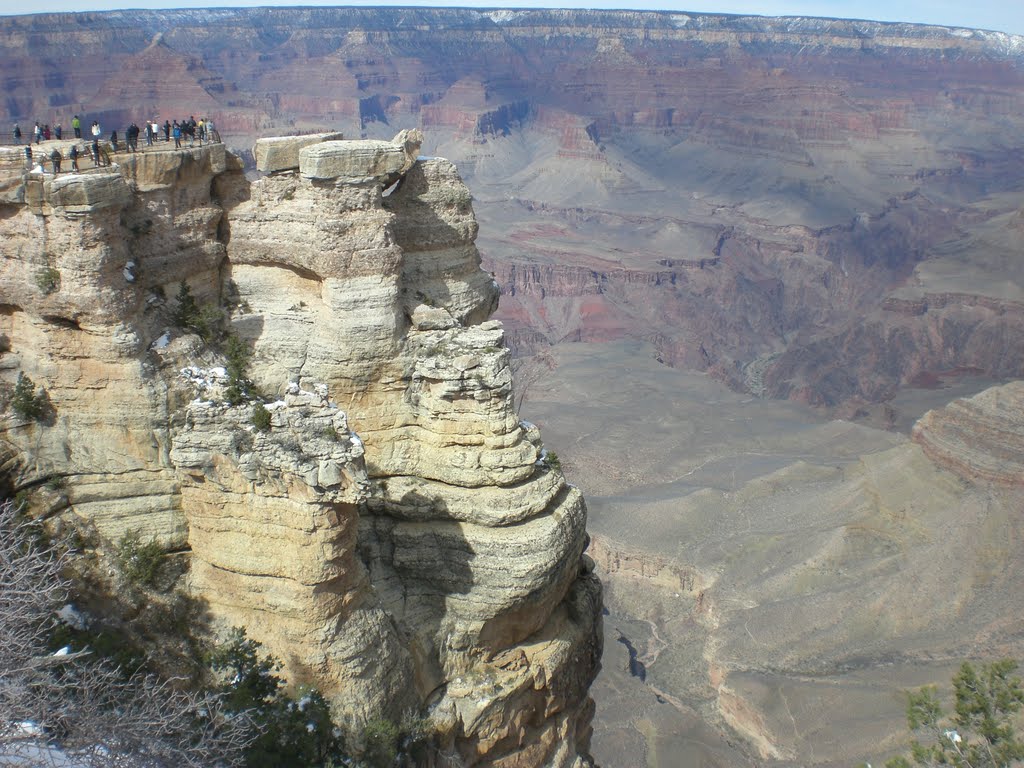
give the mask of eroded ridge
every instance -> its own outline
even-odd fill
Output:
[[[1024,486],[1024,382],[1016,381],[987,389],[973,397],[957,399],[940,409],[929,411],[914,425],[912,437],[933,461],[970,482],[981,479],[1011,486]]]

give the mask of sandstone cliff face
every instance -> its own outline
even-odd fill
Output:
[[[210,180],[226,168],[222,144],[201,150],[143,155],[127,159],[118,172],[95,171],[58,177],[9,171],[20,202],[4,205],[4,253],[2,282],[3,328],[9,347],[2,360],[6,381],[13,381],[20,370],[46,388],[55,413],[52,425],[7,422],[5,437],[19,449],[27,483],[54,476],[73,478],[67,489],[68,502],[110,539],[133,527],[177,547],[186,542],[186,525],[177,496],[177,482],[169,460],[170,426],[178,402],[166,378],[159,375],[147,349],[164,331],[166,319],[159,310],[180,280],[189,278],[203,297],[216,299],[224,247],[215,235],[223,212],[210,199]],[[130,261],[138,276],[125,276]]]
[[[500,324],[487,319],[496,307],[497,286],[480,268],[470,195],[449,161],[417,159],[421,135],[405,131],[392,141],[341,141],[335,134],[264,142],[255,151],[265,176],[251,183],[221,144],[188,150],[157,150],[120,158],[120,166],[68,176],[21,174],[12,155],[3,208],[2,329],[9,347],[0,361],[5,382],[24,372],[46,388],[52,408],[43,423],[6,416],[3,431],[22,488],[59,475],[66,486],[60,512],[91,521],[108,541],[133,528],[191,553],[190,587],[224,626],[242,625],[284,662],[291,681],[315,683],[340,713],[361,720],[428,708],[443,743],[471,765],[586,765],[592,708],[586,692],[598,666],[600,589],[584,556],[586,508],[580,493],[544,461],[539,433],[514,414],[509,358]],[[252,348],[251,379],[273,396],[268,431],[253,427],[250,404],[227,405],[220,358],[197,338],[168,327],[173,296],[184,279],[200,300],[229,305],[231,329]]]

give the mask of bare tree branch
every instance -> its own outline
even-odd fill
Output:
[[[550,351],[545,348],[528,357],[518,357],[513,359],[510,364],[513,378],[515,397],[514,407],[518,414],[521,410],[523,405],[529,397],[533,385],[550,374],[556,368],[556,363]]]
[[[0,765],[37,766],[142,768],[228,766],[242,765],[243,752],[255,736],[250,717],[228,712],[220,695],[186,690],[177,682],[138,672],[128,677],[119,668],[92,657],[87,649],[64,649],[52,654],[46,645],[58,621],[56,612],[68,597],[69,584],[62,575],[63,557],[44,547],[29,524],[19,520],[14,504],[0,502]]]

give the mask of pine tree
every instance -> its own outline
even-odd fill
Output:
[[[44,393],[37,393],[36,386],[31,378],[20,371],[11,400],[11,408],[18,416],[28,419],[37,420],[42,417],[46,403],[46,397]]]
[[[1024,760],[1024,743],[1018,738],[1014,727],[1017,714],[1024,704],[1024,691],[1020,677],[1016,676],[1017,664],[1011,660],[1003,660],[983,665],[979,671],[966,661],[953,679],[954,697],[954,714],[947,718],[943,710],[934,685],[908,693],[907,718],[909,728],[929,737],[924,744],[915,739],[911,743],[911,761],[904,757],[898,757],[886,762],[886,768],[909,768],[913,765],[929,766],[948,765],[966,768],[1004,768],[1021,765]]]
[[[177,304],[172,313],[171,319],[174,325],[183,329],[193,329],[194,324],[199,315],[199,309],[197,304],[186,281],[182,280],[180,284],[176,299]]]

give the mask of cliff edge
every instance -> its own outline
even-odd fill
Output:
[[[584,498],[545,457],[538,432],[514,412],[509,357],[500,323],[487,320],[496,307],[498,288],[480,266],[470,195],[451,162],[418,156],[421,134],[412,130],[387,141],[345,141],[331,134],[261,140],[254,151],[262,177],[252,182],[222,145],[121,155],[111,167],[58,176],[25,172],[13,153],[0,157],[0,228],[4,258],[0,268],[0,376],[11,388],[23,373],[46,391],[46,415],[32,420],[8,406],[0,431],[14,491],[60,477],[62,492],[48,514],[88,520],[107,542],[135,530],[189,555],[189,587],[222,626],[241,625],[283,662],[291,683],[314,683],[350,722],[427,711],[444,747],[458,752],[466,765],[587,766],[592,705],[586,693],[600,663],[600,587],[587,557]],[[172,322],[182,281],[199,303],[223,311],[228,331],[250,355],[247,377],[265,395],[269,424],[255,424],[254,403],[230,394],[232,375],[217,350]]]

